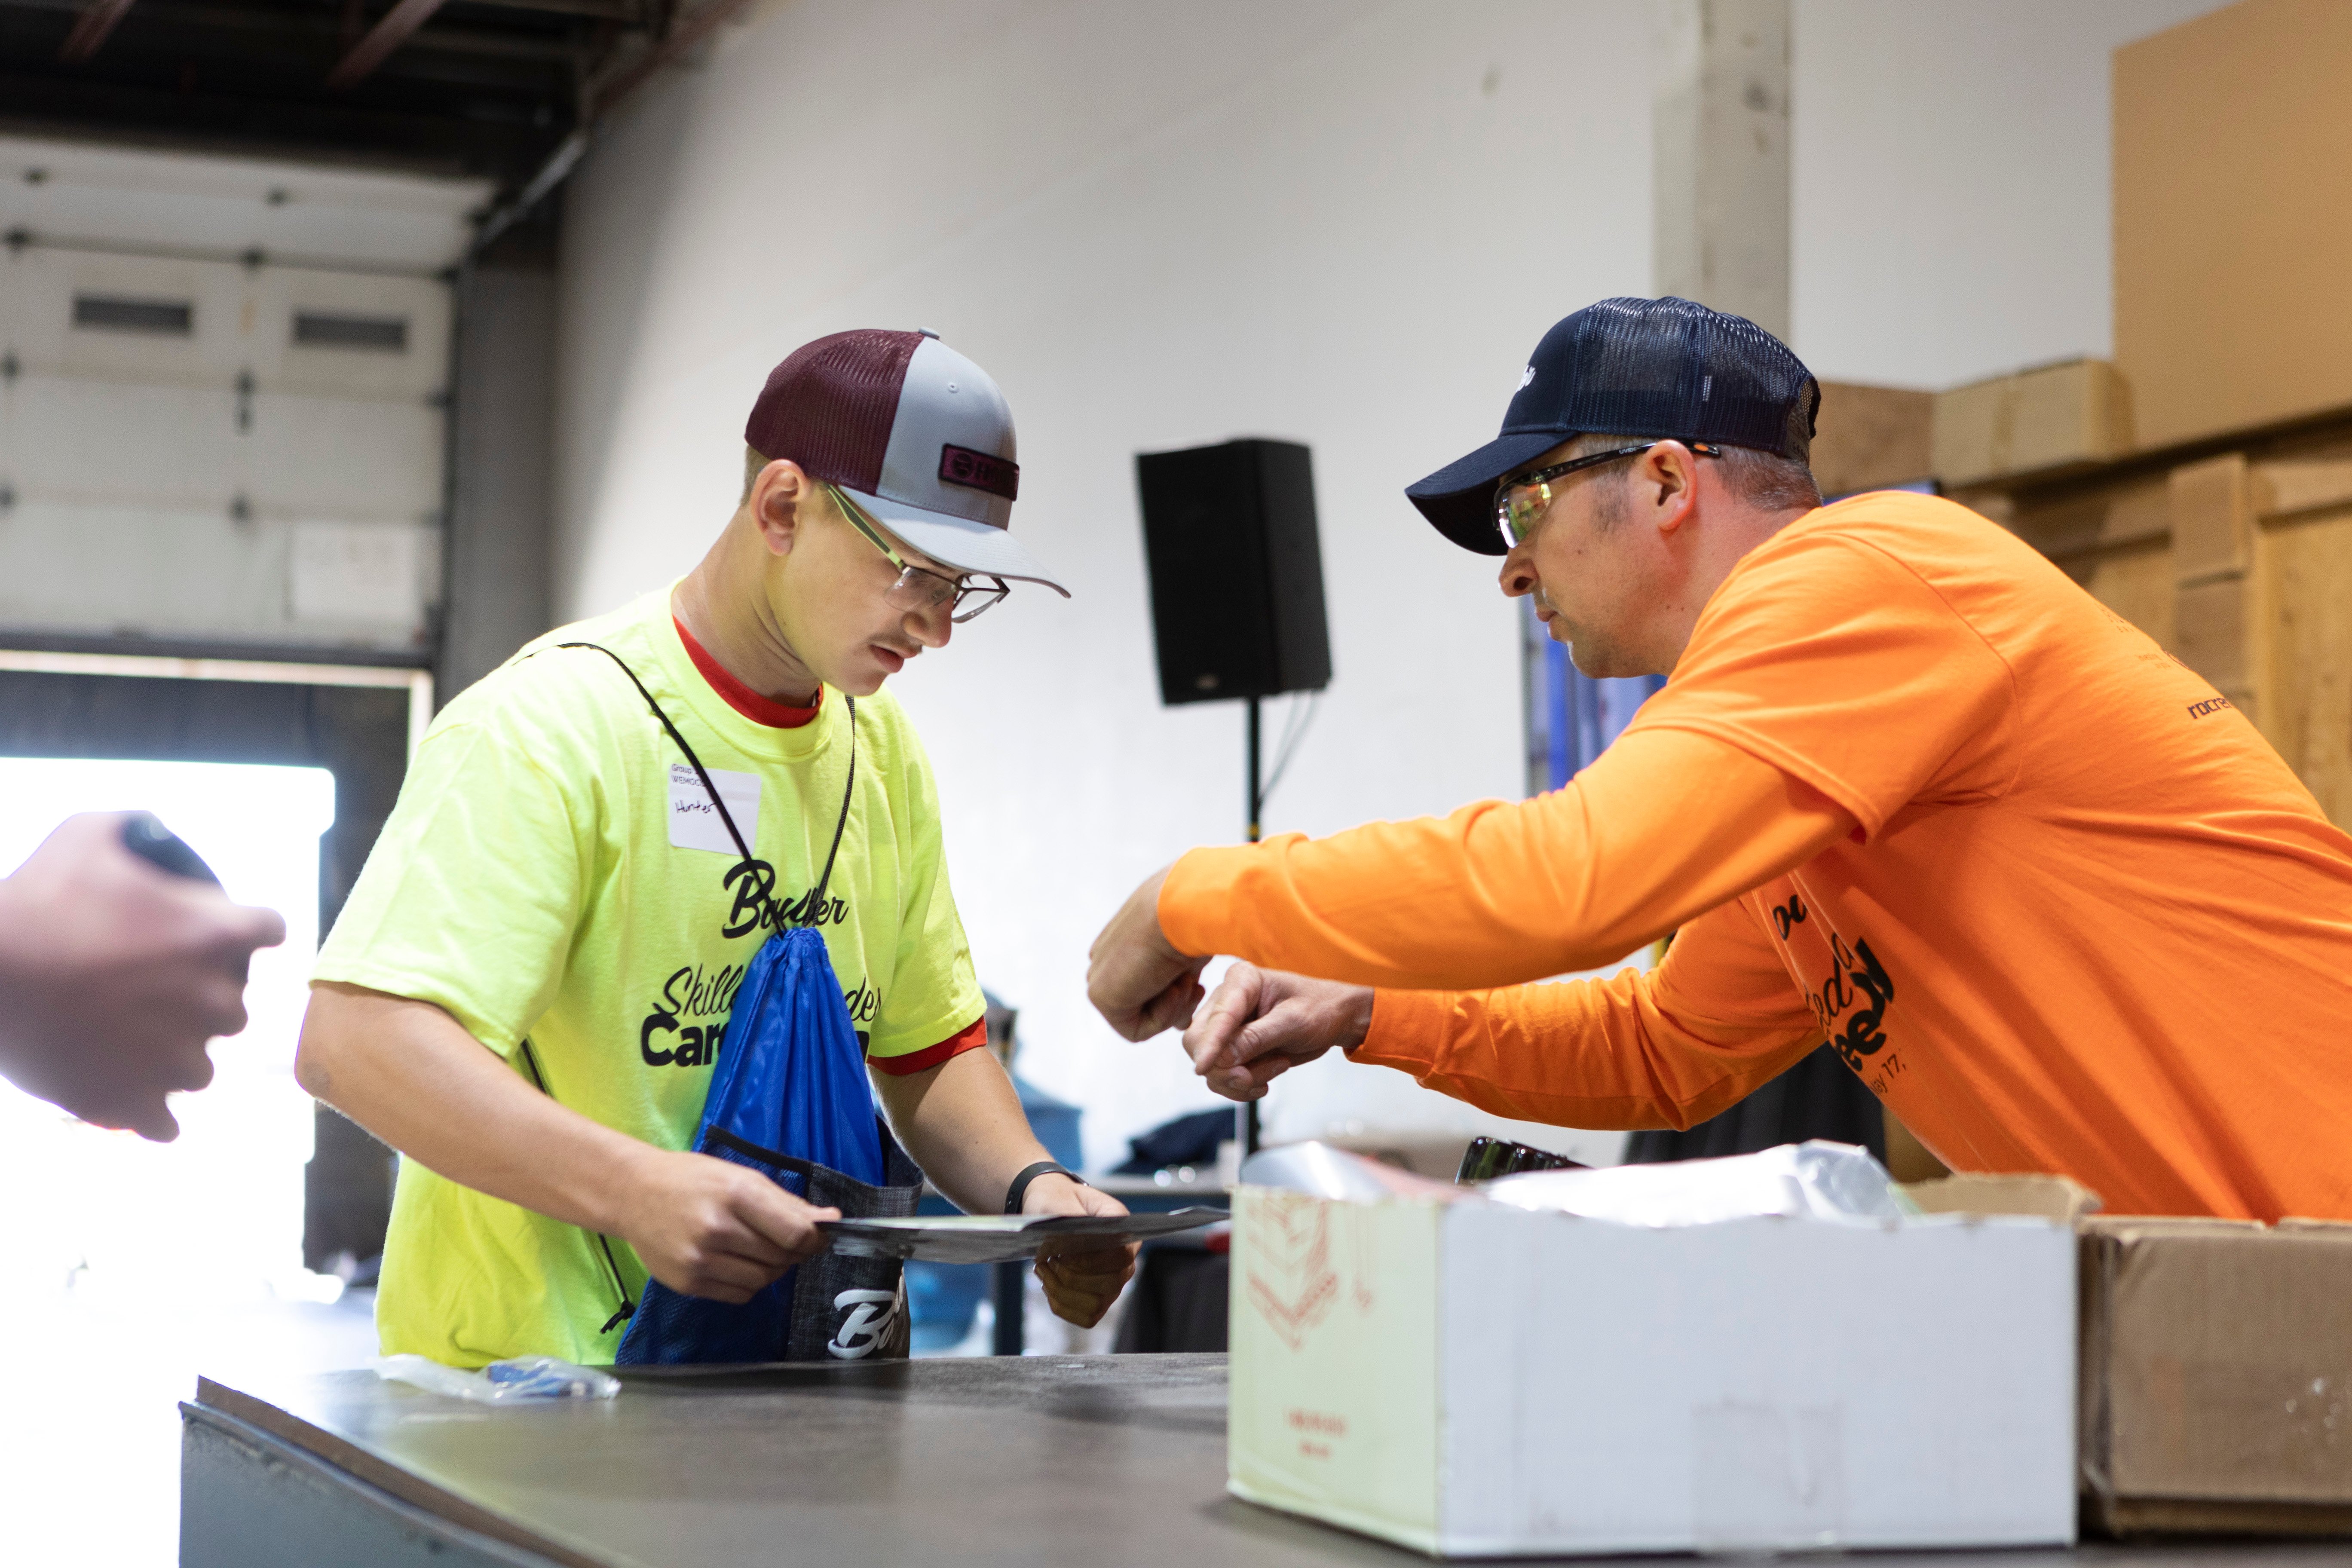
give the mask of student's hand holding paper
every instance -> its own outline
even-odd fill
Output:
[[[1236,962],[1183,1035],[1184,1044],[1197,1072],[1216,1093],[1240,1102],[1262,1098],[1272,1079],[1336,1047],[1350,1050],[1364,1040],[1370,1022],[1374,993],[1370,988],[1314,979]]]
[[[1080,1327],[1090,1328],[1099,1321],[1134,1272],[1139,1247],[1132,1242],[1107,1246],[1073,1239],[1066,1243],[1049,1243],[1040,1250],[1035,1270],[1055,1315]],[[1023,1215],[1125,1215],[1129,1212],[1117,1198],[1088,1186],[1050,1175],[1035,1179],[1024,1195]]]

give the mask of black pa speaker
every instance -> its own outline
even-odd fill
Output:
[[[1331,672],[1309,450],[1302,444],[1247,437],[1219,445],[1137,457],[1161,692],[1167,705],[1322,689]]]

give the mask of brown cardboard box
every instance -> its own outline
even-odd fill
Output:
[[[2270,1229],[2249,1222],[2097,1216],[2078,1222],[2083,1239],[2080,1453],[2088,1521],[2109,1532],[2352,1533],[2352,1225],[2288,1221]]]
[[[2088,359],[2042,367],[1957,388],[1936,395],[1933,417],[1933,456],[1936,477],[1948,489],[2024,473],[2053,473],[2113,459],[2133,447],[2133,403],[2112,365]]]
[[[2345,258],[2352,253],[2352,202],[2346,199],[2344,171],[2352,164],[2352,7],[2338,0],[2245,0],[2118,49],[2114,58],[2115,362],[2132,390],[2139,444],[2149,448],[2352,405],[2352,294],[2344,288]]]
[[[2069,360],[1936,394],[1936,475],[1948,489],[2029,472],[2056,472],[2107,461],[2131,451],[2131,398],[2106,360]]]
[[[2072,1220],[2081,1238],[2078,1449],[2086,1527],[2111,1534],[2352,1534],[2352,1225],[2290,1219],[2272,1227],[2231,1219],[2100,1216],[2096,1194],[2061,1176],[1965,1174],[1903,1188],[1923,1212],[2032,1215]]]

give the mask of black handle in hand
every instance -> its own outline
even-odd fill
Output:
[[[220,879],[207,863],[189,846],[148,812],[131,813],[122,826],[122,842],[128,850],[166,872],[220,887]],[[249,953],[238,953],[230,968],[241,987],[249,978]]]
[[[125,848],[163,870],[175,875],[219,885],[218,877],[197,853],[149,813],[140,812],[128,816],[121,829]]]

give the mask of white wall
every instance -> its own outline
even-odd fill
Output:
[[[1515,622],[1486,561],[1444,543],[1402,500],[1402,486],[1492,435],[1528,348],[1567,306],[1647,286],[1648,117],[1643,14],[1614,5],[1132,4],[803,0],[765,9],[700,69],[656,86],[593,153],[570,195],[565,248],[558,613],[592,613],[691,564],[734,504],[742,420],[770,366],[807,337],[853,325],[929,326],[992,372],[1020,421],[1024,485],[1014,526],[1074,588],[1070,603],[1028,588],[896,682],[939,763],[954,880],[983,979],[1024,1009],[1024,1072],[1087,1105],[1092,1156],[1176,1110],[1207,1103],[1171,1043],[1120,1043],[1083,1001],[1085,950],[1135,882],[1188,846],[1240,836],[1243,718],[1233,703],[1164,711],[1158,702],[1131,462],[1134,452],[1266,433],[1314,447],[1337,676],[1314,730],[1269,813],[1269,827],[1320,831],[1517,791],[1521,772]],[[1426,1097],[1399,1075],[1363,1071],[1327,1117],[1380,1117],[1364,1095]]]
[[[2116,47],[2219,7],[2212,0],[1792,0],[1792,346],[1822,378],[1941,388],[2060,358],[2111,355],[2110,55]]]
[[[698,68],[656,82],[593,151],[569,195],[563,283],[557,611],[590,614],[688,566],[733,504],[741,421],[769,366],[807,337],[852,325],[929,326],[992,371],[1016,408],[1025,476],[1015,527],[1067,575],[1074,603],[1026,590],[898,682],[940,763],[953,874],[984,979],[1023,1007],[1028,1074],[1087,1105],[1093,1157],[1174,1110],[1205,1103],[1171,1045],[1118,1042],[1083,1003],[1085,946],[1133,882],[1187,846],[1238,835],[1241,716],[1231,704],[1161,710],[1154,679],[1130,455],[1250,433],[1303,438],[1315,448],[1337,677],[1268,826],[1319,832],[1518,790],[1516,629],[1486,563],[1438,541],[1399,496],[1401,486],[1491,434],[1533,340],[1567,310],[1650,285],[1649,23],[1638,0],[1150,5],[1139,0],[772,0]],[[2204,8],[2205,0],[1795,0],[1795,344],[1823,375],[1935,386],[2070,353],[2105,353],[2108,341],[2107,51]],[[1468,1113],[1387,1073],[1333,1066],[1275,1097],[1270,1120],[1301,1135],[1350,1121],[1465,1128]]]

